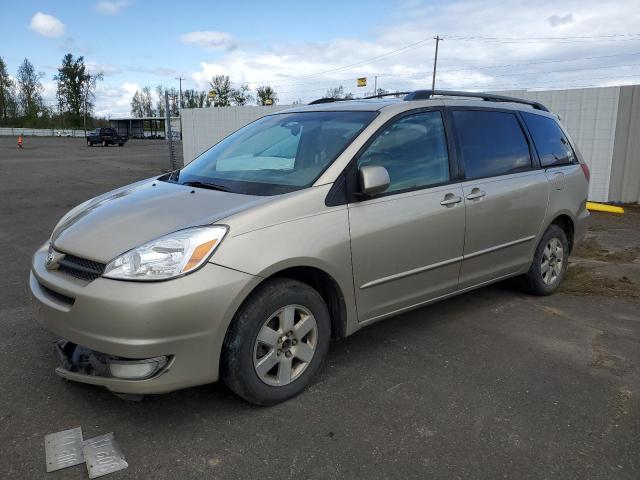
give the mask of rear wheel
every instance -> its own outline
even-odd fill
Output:
[[[569,246],[566,234],[563,229],[556,225],[551,225],[545,232],[540,241],[536,249],[533,261],[527,273],[521,277],[521,283],[526,292],[536,295],[548,295],[555,292],[564,278],[568,264]]]
[[[102,146],[105,147],[109,146],[108,145],[107,141],[105,140],[102,141]]]
[[[121,147],[125,144],[122,143],[117,144],[120,146],[118,147]]]
[[[306,284],[290,279],[278,278],[267,281],[256,290],[239,310],[226,336],[223,355],[222,378],[230,389],[249,402],[259,405],[270,405],[284,401],[300,393],[310,382],[319,369],[327,353],[330,336],[330,320],[327,307],[319,293]]]

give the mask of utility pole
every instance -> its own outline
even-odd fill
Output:
[[[175,78],[179,80],[179,103],[178,107],[180,120],[180,139],[182,142],[182,128],[181,109],[183,108],[182,97],[182,80],[184,80],[185,79],[180,76]]]
[[[377,95],[377,76],[374,76],[374,91],[373,95]]]
[[[437,67],[438,51],[439,41],[443,40],[443,38],[442,38],[437,35],[433,38],[436,40],[435,50],[434,65],[433,70],[432,85],[432,89],[430,90],[434,91],[435,89],[436,73]]]

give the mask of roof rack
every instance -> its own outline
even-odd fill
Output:
[[[428,100],[435,96],[442,96],[479,98],[485,101],[500,102],[516,103],[528,105],[538,110],[545,111],[549,111],[544,105],[538,102],[512,97],[487,93],[443,90],[417,90],[409,92],[392,92],[364,97],[364,99],[369,99],[380,98],[390,96],[399,96],[404,95],[403,101],[424,100]],[[359,99],[350,99],[322,98],[310,102],[309,105],[321,104],[339,101],[356,100]]]
[[[308,105],[314,105],[319,104],[330,103],[338,101],[341,101],[354,100],[350,98],[338,98],[324,97],[326,98],[322,98],[311,101]]]
[[[442,90],[417,90],[407,94],[404,98],[405,101],[430,99],[434,96],[453,96],[460,97],[479,98],[485,101],[517,103],[529,105],[535,109],[548,112],[549,110],[541,103],[513,97],[477,92],[452,91]]]

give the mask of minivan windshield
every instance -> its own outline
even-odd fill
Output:
[[[210,148],[185,167],[161,179],[175,183],[238,193],[257,195],[272,195],[290,192],[310,186],[335,159],[373,119],[377,112],[367,111],[328,111],[279,114],[264,117],[244,127]]]

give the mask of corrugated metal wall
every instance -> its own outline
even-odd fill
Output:
[[[640,85],[620,87],[617,125],[614,146],[609,194],[610,201],[615,201],[633,203],[640,203]]]
[[[186,165],[207,149],[238,129],[256,119],[274,112],[291,107],[287,105],[277,105],[273,106],[251,106],[186,109],[181,110],[183,135],[183,157]]]
[[[619,103],[620,87],[603,87],[597,88],[545,91],[532,91],[516,90],[499,93],[511,96],[533,100],[543,103],[552,112],[560,115],[563,123],[577,144],[591,170],[591,177],[589,199],[596,201],[615,201],[609,197],[609,188]]]

